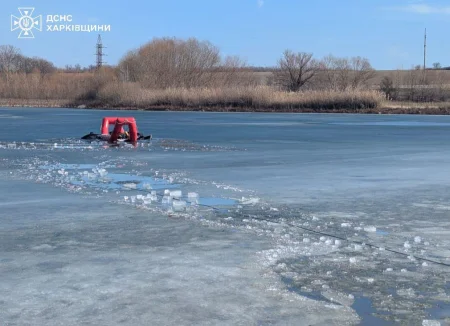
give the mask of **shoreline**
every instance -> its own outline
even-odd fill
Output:
[[[387,105],[375,108],[345,109],[341,108],[333,109],[319,109],[297,108],[293,109],[289,108],[264,108],[266,107],[256,108],[252,107],[198,106],[156,105],[143,107],[133,106],[111,106],[88,103],[84,104],[76,103],[66,100],[28,100],[6,99],[0,99],[0,108],[58,108],[96,110],[137,111],[151,111],[156,112],[160,111],[177,112],[203,112],[234,113],[329,113],[352,114],[380,114],[385,115],[396,114],[419,115],[450,115],[450,104],[446,103],[440,103],[446,106],[439,107],[439,103],[435,104],[427,103],[411,103],[397,102],[392,104],[391,106]]]

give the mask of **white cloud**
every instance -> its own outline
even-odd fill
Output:
[[[406,6],[398,7],[392,7],[391,9],[419,14],[427,15],[428,14],[450,14],[450,6],[440,7],[436,6],[432,6],[424,3],[417,3],[415,4],[410,4]]]
[[[265,2],[263,1],[265,0],[257,0],[257,4],[259,8],[263,7]]]

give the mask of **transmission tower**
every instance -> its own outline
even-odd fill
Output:
[[[101,35],[99,33],[96,47],[96,66],[97,70],[100,69],[105,62],[103,61],[103,57],[105,54],[103,53],[103,49],[105,48],[102,43]]]
[[[424,71],[426,68],[426,48],[427,36],[426,29],[425,27],[424,42],[424,52],[423,59],[424,59],[423,66]]]

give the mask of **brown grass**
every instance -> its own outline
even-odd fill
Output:
[[[27,74],[21,73],[4,74],[0,75],[0,98],[7,99],[19,99],[24,100],[31,99],[54,100],[73,100],[78,98],[95,97],[95,92],[102,86],[117,79],[113,71],[106,69],[95,74],[90,72],[76,73],[71,73],[57,72],[48,74],[34,73]]]
[[[450,115],[450,102],[424,102],[420,103],[416,102],[402,102],[386,101],[377,109],[379,113],[390,114],[416,114],[439,115]]]
[[[102,108],[163,110],[242,111],[281,112],[329,112],[392,113],[435,114],[450,114],[450,101],[436,102],[401,102],[385,101],[380,93],[375,90],[338,92],[330,91],[303,91],[296,93],[291,93],[280,91],[270,86],[261,85],[257,86],[193,88],[173,88],[154,90],[141,88],[138,83],[125,83],[119,82],[116,76],[110,70],[99,74],[87,73],[65,73],[59,72],[51,74],[13,74],[5,78],[0,78],[0,106],[75,107],[82,105],[89,107]],[[441,71],[435,80],[446,83],[450,75],[450,71]],[[378,76],[387,72],[377,72]],[[443,89],[448,89],[444,84]]]
[[[0,107],[34,107],[49,108],[53,108],[72,107],[72,101],[60,99],[28,99],[0,98]]]
[[[57,73],[45,75],[37,74],[33,74],[17,73],[2,79],[0,83],[0,95],[2,98],[19,99],[72,99],[83,95],[93,88],[94,78],[90,73],[82,74],[73,74]]]
[[[235,88],[205,88],[185,89],[181,88],[160,90],[154,90],[142,89],[138,84],[130,83],[110,83],[98,91],[96,99],[89,104],[95,106],[120,107],[127,107],[144,109],[171,108],[184,108],[188,110],[197,109],[240,110],[245,109],[275,111],[294,111],[304,109],[311,109],[316,111],[325,110],[354,110],[378,107],[383,102],[383,97],[379,92],[373,91],[342,92],[320,91],[311,91],[291,93],[278,91],[268,86],[263,86]]]

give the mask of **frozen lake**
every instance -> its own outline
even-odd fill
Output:
[[[382,325],[447,325],[450,320],[450,116],[321,115],[317,114],[241,114],[178,112],[154,112],[0,108],[0,242],[0,325]],[[99,133],[102,116],[135,116],[140,133],[153,135],[153,140],[140,143],[136,148],[126,145],[112,147],[102,143],[81,141],[80,137],[92,131]]]

